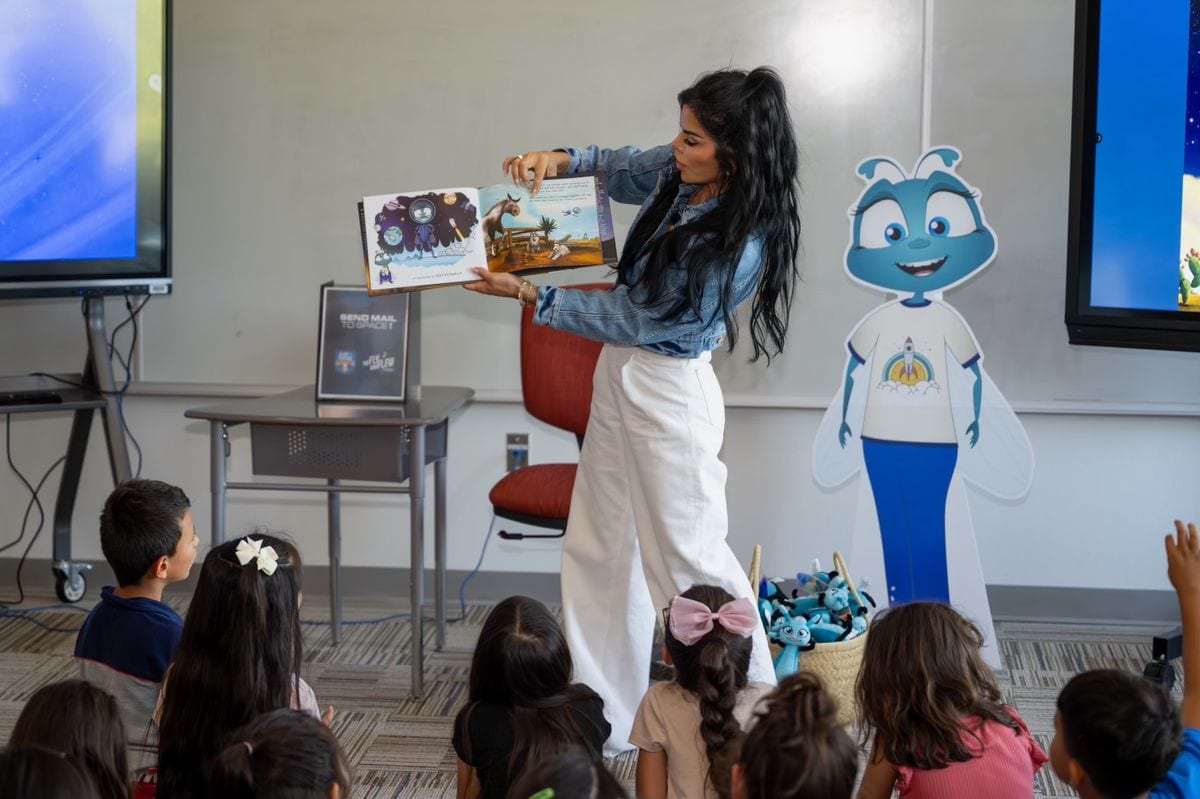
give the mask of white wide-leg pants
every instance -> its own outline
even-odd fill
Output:
[[[574,662],[575,679],[589,685],[603,698],[612,733],[604,751],[609,755],[631,748],[628,739],[634,715],[647,687],[655,617],[673,596],[696,584],[719,585],[735,596],[756,597],[744,569],[727,544],[726,468],[719,458],[725,419],[722,393],[707,354],[693,359],[672,358],[635,348],[604,345],[596,368],[591,412],[574,487],[564,545],[561,576],[565,630]],[[772,683],[776,680],[762,627],[755,629],[749,680]]]

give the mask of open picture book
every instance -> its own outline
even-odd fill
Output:
[[[508,183],[476,189],[458,187],[364,197],[359,206],[368,294],[410,291],[464,283],[479,279],[471,270],[482,266],[493,272],[517,272],[528,273],[585,266],[616,265],[617,253],[609,200],[602,172],[545,178],[537,195],[532,197],[527,187]]]

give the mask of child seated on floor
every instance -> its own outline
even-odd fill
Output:
[[[1148,796],[1152,799],[1175,799],[1200,796],[1200,536],[1195,525],[1176,521],[1176,534],[1165,539],[1169,579],[1176,592],[1182,617],[1183,637],[1184,699],[1178,714],[1166,689],[1140,676],[1113,670],[1088,671],[1074,677],[1059,694],[1051,759],[1055,773],[1084,799],[1133,799]]]
[[[343,752],[329,727],[306,713],[282,708],[260,716],[231,735],[229,745],[214,757],[207,767],[207,782],[211,796],[226,799],[263,799],[267,797],[286,797],[290,799],[348,799],[351,786],[351,775]]]
[[[984,640],[978,628],[948,605],[934,602],[915,602],[889,608],[876,616],[867,637],[856,687],[863,741],[874,743],[858,794],[858,799],[888,799],[895,788],[903,799],[1033,799],[1033,777],[1047,759],[1014,709],[1005,705],[995,678],[980,656]]]
[[[100,517],[100,537],[103,554],[116,575],[118,587],[103,587],[99,602],[88,615],[76,639],[75,654],[83,678],[112,695],[120,709],[132,761],[129,766],[137,771],[153,766],[157,749],[151,719],[162,679],[176,652],[184,623],[178,614],[161,600],[166,585],[187,579],[196,557],[199,540],[195,531],[189,499],[180,488],[155,480],[131,480],[117,486],[107,498]]]
[[[452,744],[458,757],[457,799],[505,799],[512,784],[521,780],[527,768],[573,745],[580,745],[591,757],[597,757],[611,730],[603,715],[603,700],[587,685],[572,682],[573,662],[562,629],[550,611],[542,603],[527,597],[513,596],[498,603],[485,620],[471,663],[467,705],[455,719]]]
[[[257,534],[214,547],[206,556],[186,618],[177,656],[164,680],[155,719],[159,729],[158,799],[181,799],[208,796],[204,780],[204,764],[229,744],[233,731],[265,713],[283,708],[300,709],[315,717],[321,715],[313,691],[300,676],[303,644],[299,618],[302,564],[294,544],[271,534]]]
[[[69,680],[44,686],[34,693],[26,704],[17,720],[8,743],[9,749],[28,748],[42,748],[70,756],[90,778],[101,799],[128,799],[130,794],[130,775],[128,770],[125,731],[117,704],[113,696],[84,680]]]
[[[748,598],[736,598],[719,586],[697,585],[673,598],[664,612],[664,636],[667,659],[675,668],[675,680],[651,684],[637,711],[628,741],[639,748],[636,776],[636,793],[639,799],[726,799],[730,794],[730,769],[736,747],[758,701],[775,687],[764,683],[749,683],[747,678],[752,648],[752,633],[760,623],[756,609]]]
[[[816,675],[802,671],[781,681],[777,689],[764,699],[742,743],[737,761],[732,768],[732,799],[850,799],[858,769],[858,750],[852,739],[837,721],[837,705]]]

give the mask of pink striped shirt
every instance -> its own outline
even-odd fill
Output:
[[[902,799],[1032,799],[1034,775],[1049,759],[1031,736],[1023,721],[1012,708],[1006,708],[1021,726],[1019,734],[1001,724],[989,721],[978,730],[978,742],[972,734],[964,732],[963,739],[976,757],[968,761],[952,763],[944,769],[927,770],[897,766],[898,776],[896,786]]]

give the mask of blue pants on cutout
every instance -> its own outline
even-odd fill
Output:
[[[865,465],[874,496],[883,547],[889,605],[919,600],[949,601],[949,592],[946,547],[946,502],[957,459],[958,445],[885,441],[863,437],[862,442]]]

